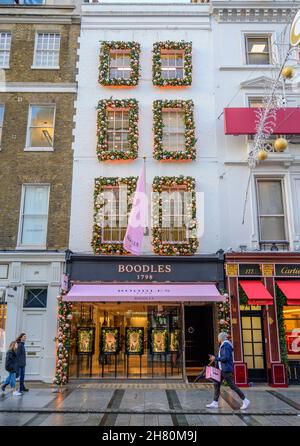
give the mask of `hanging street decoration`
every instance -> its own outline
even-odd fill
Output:
[[[300,41],[300,9],[296,14],[294,18],[291,26],[290,35],[290,42],[291,46],[295,47],[295,46],[299,45]]]

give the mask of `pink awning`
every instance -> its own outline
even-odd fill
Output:
[[[144,302],[197,302],[202,301],[209,302],[214,301],[223,302],[225,299],[219,292],[214,284],[193,283],[193,284],[162,283],[160,284],[74,284],[68,294],[63,297],[63,301],[78,302]]]
[[[241,108],[224,108],[224,132],[228,135],[252,135],[256,133],[256,130],[258,118],[256,112],[257,108],[245,107]],[[286,108],[280,108],[276,110],[276,119],[270,118],[266,121],[273,129],[272,134],[300,134],[300,108],[294,107],[288,107]]]

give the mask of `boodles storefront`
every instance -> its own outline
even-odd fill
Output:
[[[218,325],[218,308],[225,298],[222,294],[224,286],[224,263],[222,254],[187,257],[183,258],[103,256],[83,255],[69,253],[67,259],[68,290],[62,298],[62,303],[69,303],[67,318],[69,342],[65,353],[57,356],[67,370],[68,378],[123,379],[185,379],[199,374],[199,369],[208,363],[208,354],[215,352]],[[62,329],[58,336],[66,336]]]

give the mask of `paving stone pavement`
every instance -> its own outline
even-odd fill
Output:
[[[272,389],[266,386],[257,386],[244,390],[251,401],[250,407],[245,411],[240,410],[241,403],[237,396],[227,387],[223,387],[219,404],[219,409],[207,409],[206,404],[211,401],[213,393],[212,384],[153,383],[73,383],[60,391],[52,386],[34,383],[27,384],[31,391],[15,398],[9,390],[0,397],[0,426],[185,426],[300,426],[300,386],[292,386],[286,389]]]

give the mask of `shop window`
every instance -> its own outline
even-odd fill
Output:
[[[27,308],[25,309],[32,308],[46,308],[47,306],[47,295],[48,291],[46,287],[42,287],[44,288],[25,288],[25,293],[24,297],[23,308]]]
[[[163,122],[163,151],[185,151],[185,115],[184,111],[180,110],[163,110],[162,114]]]
[[[248,98],[249,107],[252,108],[260,108],[264,107],[263,98],[261,97],[250,97],[252,98]]]
[[[104,193],[106,202],[105,207],[105,211],[103,221],[103,231],[102,229],[103,238],[102,236],[103,243],[123,243],[127,227],[127,222],[128,218],[127,211],[127,190],[121,187],[104,187]]]
[[[9,68],[10,53],[11,45],[11,33],[9,32],[1,32],[0,35],[0,68]]]
[[[55,105],[31,105],[29,108],[29,114],[26,146],[25,150],[36,151],[52,151],[53,149],[54,128],[55,112]]]
[[[276,248],[276,244],[283,245],[288,245],[286,230],[285,213],[283,196],[282,183],[281,179],[257,179],[257,196],[258,218],[259,235],[260,241],[262,247],[270,245],[272,250],[273,244]]]
[[[60,33],[36,33],[33,68],[44,68],[52,69],[54,68],[59,69],[60,38]]]
[[[3,128],[4,112],[4,105],[1,105],[0,103],[0,147],[1,149],[2,133]]]
[[[285,306],[283,310],[284,319],[285,333],[287,347],[288,359],[293,360],[300,359],[300,306]]]
[[[23,189],[21,209],[20,227],[19,234],[19,246],[26,247],[44,248],[46,245],[47,231],[48,217],[49,195],[50,187],[45,185],[25,185]]]
[[[245,36],[246,42],[246,63],[249,65],[268,65],[272,63],[271,61],[270,46],[271,48],[270,41],[270,36]]]
[[[128,140],[129,132],[129,110],[122,110],[118,110],[108,111],[108,130],[107,134],[108,142],[108,150],[114,151],[127,151],[129,148]]]

